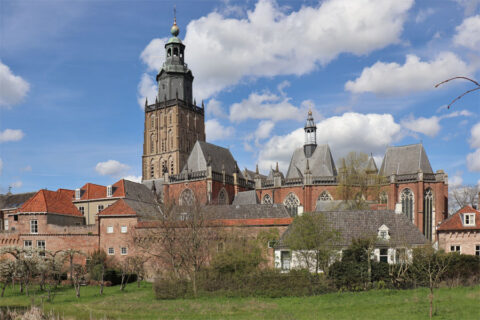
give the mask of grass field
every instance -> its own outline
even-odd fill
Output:
[[[268,298],[239,298],[207,297],[196,299],[158,301],[154,297],[151,284],[142,282],[142,288],[137,288],[135,284],[127,286],[126,291],[122,293],[117,286],[106,288],[104,295],[100,297],[98,287],[82,287],[80,300],[76,298],[73,288],[63,288],[57,294],[53,303],[42,303],[45,311],[51,310],[68,319],[222,319],[384,319],[428,319],[428,293],[426,289],[406,290],[402,291],[382,290],[354,293],[336,293],[310,297]],[[442,288],[436,291],[435,319],[480,319],[480,286],[474,287]],[[41,306],[43,293],[35,292],[28,297],[18,294],[18,288],[14,291],[7,289],[5,297],[0,298],[0,306],[21,307],[29,306],[33,301]]]

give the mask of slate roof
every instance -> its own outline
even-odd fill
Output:
[[[243,172],[244,178],[248,180],[253,181],[255,178],[257,174],[255,171],[248,170],[246,167]],[[268,176],[260,174],[259,175],[262,180],[266,180]]]
[[[469,206],[465,206],[440,224],[440,226],[436,229],[440,232],[445,231],[453,231],[474,230],[480,230],[480,211],[476,210]],[[465,226],[463,223],[463,214],[468,213],[475,213],[475,226]]]
[[[17,212],[20,213],[49,213],[67,215],[83,217],[81,213],[73,204],[70,197],[66,193],[58,191],[51,191],[43,189],[39,191],[19,208]]]
[[[422,144],[416,144],[412,145],[389,147],[387,148],[379,173],[381,176],[388,176],[392,174],[411,174],[416,173],[420,170],[424,173],[433,173],[429,160]]]
[[[378,230],[382,225],[386,225],[389,229],[390,240],[388,242],[389,246],[421,245],[428,242],[416,226],[409,221],[404,214],[396,214],[392,211],[388,210],[367,210],[365,211],[332,211],[322,212],[332,228],[336,229],[340,232],[341,238],[340,247],[348,247],[354,239],[365,237],[378,235]],[[281,237],[275,248],[285,248],[283,241],[288,233],[291,232],[292,227],[291,225]],[[386,242],[379,239],[376,245],[386,245]]]
[[[335,164],[329,147],[326,143],[325,145],[318,145],[310,158],[308,158],[310,171],[311,171],[313,176],[336,176],[337,174]],[[286,179],[297,178],[303,177],[303,173],[306,168],[307,159],[305,155],[303,147],[295,150],[292,156],[289,167],[287,172]]]
[[[240,205],[255,204],[259,204],[260,202],[258,198],[257,194],[255,190],[249,190],[251,191],[246,191],[240,192],[236,194],[234,199],[232,205]]]
[[[197,141],[192,150],[182,171],[183,172],[193,172],[206,170],[209,158],[211,162],[212,171],[221,172],[224,167],[226,174],[231,175],[239,168],[234,158],[229,150],[225,148],[202,141]],[[243,178],[243,174],[239,170],[239,176]]]
[[[0,195],[0,210],[9,209],[13,209],[21,207],[23,203],[24,203],[37,193],[35,192],[28,192],[30,193],[10,194]]]
[[[378,173],[378,169],[377,167],[374,159],[373,156],[371,156],[368,161],[368,163],[366,167],[365,172],[369,173],[371,172]]]

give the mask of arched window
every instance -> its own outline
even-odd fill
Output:
[[[170,57],[171,55],[171,51],[170,47],[167,51],[167,57]]]
[[[150,146],[151,148],[150,152],[151,150],[151,153],[154,153],[155,151],[155,136],[153,133],[151,136]]]
[[[154,177],[155,169],[154,163],[154,161],[152,158],[150,165],[150,176],[153,180]]]
[[[273,202],[271,196],[269,194],[265,194],[262,199],[262,204],[273,204]]]
[[[154,129],[155,125],[155,116],[152,114],[150,118],[151,122],[150,125],[151,129]]]
[[[182,49],[180,49],[180,58],[183,58],[184,52],[184,50]]]
[[[400,200],[401,198],[402,207],[402,211],[407,217],[410,221],[414,222],[414,214],[413,216],[414,208],[414,195],[412,191],[408,188],[405,188],[401,193]]]
[[[167,173],[168,171],[167,164],[166,160],[162,160],[161,164],[162,168],[162,173]]]
[[[179,205],[184,206],[191,206],[193,205],[195,201],[195,197],[193,192],[191,189],[187,188],[185,189],[184,189],[180,195],[179,200]]]
[[[297,196],[293,193],[289,193],[283,202],[291,216],[297,216],[298,212],[298,207],[300,204],[300,202]]]
[[[170,159],[170,174],[174,175],[172,174],[174,174],[174,163],[173,159]]]
[[[387,192],[384,191],[380,193],[379,198],[379,203],[382,204],[388,204],[388,196]]]
[[[167,144],[169,144],[168,146],[169,150],[173,150],[173,136],[172,131],[173,130],[169,129],[168,134],[168,139]]]
[[[174,56],[178,56],[178,49],[176,46],[173,50],[173,54]]]
[[[318,198],[319,201],[332,201],[333,199],[329,192],[325,190],[325,191],[322,192]]]
[[[425,191],[424,196],[424,215],[423,228],[423,232],[425,236],[428,240],[432,240],[433,215],[433,194],[432,189],[429,188]]]
[[[218,204],[222,205],[223,204],[227,204],[229,203],[228,199],[228,195],[225,189],[226,188],[222,188],[219,193],[218,198]]]

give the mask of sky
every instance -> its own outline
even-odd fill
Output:
[[[435,84],[454,76],[465,76],[480,81],[480,0],[370,0],[282,1],[278,0],[224,1],[118,1],[0,0],[0,193],[35,191],[39,189],[78,188],[88,182],[108,185],[124,177],[133,180],[140,180],[143,137],[144,100],[155,100],[155,78],[164,60],[164,42],[168,39],[175,5],[181,38],[186,46],[185,59],[194,76],[194,96],[198,104],[205,102],[207,141],[230,149],[240,167],[254,170],[256,163],[264,174],[278,161],[281,170],[285,172],[294,149],[303,146],[303,128],[308,110],[312,110],[317,126],[317,141],[321,144],[328,143],[336,161],[351,151],[373,154],[379,168],[387,146],[423,143],[434,171],[443,170],[448,173],[450,186],[480,184],[480,91],[472,92],[446,109],[451,100],[476,86],[467,80],[455,80],[434,88]]]

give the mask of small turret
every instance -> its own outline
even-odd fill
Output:
[[[304,151],[306,158],[310,158],[314,152],[317,146],[316,139],[316,127],[311,110],[309,110],[307,119],[304,130],[305,132],[305,138]]]

